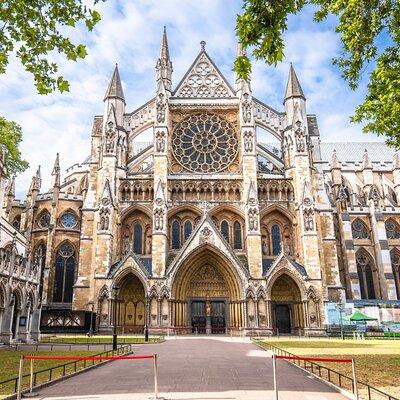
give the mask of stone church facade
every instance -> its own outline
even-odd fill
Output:
[[[276,111],[256,98],[248,82],[238,78],[232,87],[211,59],[202,41],[199,54],[178,85],[172,87],[172,66],[165,30],[156,66],[156,96],[134,111],[127,110],[119,72],[116,66],[104,98],[104,114],[94,117],[89,158],[69,168],[62,184],[58,155],[52,172],[53,184],[49,192],[41,192],[39,169],[23,204],[16,200],[12,190],[6,192],[4,214],[28,239],[28,257],[41,272],[42,331],[70,331],[87,329],[89,318],[97,331],[111,332],[115,316],[120,332],[142,332],[145,326],[155,333],[174,328],[183,333],[261,332],[265,334],[286,333],[309,335],[325,333],[327,323],[326,305],[351,301],[360,305],[370,305],[394,320],[400,303],[400,155],[378,143],[365,146],[321,143],[316,116],[307,113],[306,98],[293,67],[290,67],[282,111]],[[150,130],[154,141],[140,147],[138,137]],[[270,145],[259,140],[260,132],[268,133],[276,144]]]

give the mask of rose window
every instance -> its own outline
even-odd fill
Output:
[[[218,172],[228,167],[234,159],[238,150],[238,142],[235,130],[232,125],[222,118],[216,115],[208,114],[196,114],[180,122],[174,129],[172,142],[173,152],[176,159],[184,168],[194,172]]]

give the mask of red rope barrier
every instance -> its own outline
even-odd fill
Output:
[[[94,356],[90,357],[90,356],[86,357],[72,356],[41,356],[27,355],[22,356],[24,359],[43,360],[70,360],[77,361],[86,360],[93,361],[91,360],[97,361],[108,360],[131,359],[153,359],[155,355],[143,355],[121,356]]]
[[[278,359],[295,360],[312,361],[331,362],[349,363],[353,363],[351,359],[344,359],[324,358],[314,358],[304,357],[290,356],[286,356],[276,355],[277,360]]]

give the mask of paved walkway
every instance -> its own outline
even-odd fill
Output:
[[[135,354],[148,354],[157,353],[159,360],[159,395],[167,399],[208,400],[274,400],[272,366],[270,354],[247,341],[227,338],[189,338],[169,339],[165,343],[146,345],[135,345]],[[122,360],[112,362],[41,390],[38,399],[55,400],[67,399],[86,400],[147,400],[153,394],[153,372],[152,360]],[[279,400],[342,400],[346,398],[315,378],[283,361],[278,361],[278,385],[280,389]]]

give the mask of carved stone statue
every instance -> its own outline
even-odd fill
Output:
[[[156,208],[154,212],[154,227],[156,231],[162,231],[164,228],[164,209],[160,207],[158,208]]]
[[[303,212],[304,223],[305,231],[313,231],[314,229],[314,210],[311,208],[305,208]]]
[[[248,218],[249,230],[252,231],[257,231],[258,229],[258,212],[257,208],[250,208],[248,212]]]
[[[244,102],[243,100],[242,107],[243,119],[244,123],[249,123],[251,122],[252,112],[252,104],[250,100],[249,99],[249,94],[247,93],[245,93],[243,97],[244,97]]]
[[[166,110],[166,103],[164,99],[164,94],[160,93],[158,96],[156,106],[157,123],[163,123],[165,122]]]
[[[252,152],[253,150],[253,132],[249,131],[246,131],[244,134],[244,148],[246,152]]]
[[[157,131],[159,132],[156,132],[156,151],[159,152],[164,152],[165,150],[165,133],[161,131]]]

